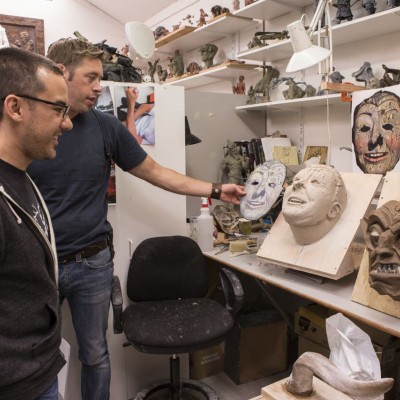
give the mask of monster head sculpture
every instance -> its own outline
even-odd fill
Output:
[[[372,212],[368,217],[364,219],[365,237],[366,244],[369,255],[369,281],[371,288],[375,289],[379,294],[388,295],[395,300],[400,300],[400,205],[400,201],[391,200]]]

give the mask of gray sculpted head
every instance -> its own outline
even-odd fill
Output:
[[[313,164],[299,171],[293,179],[293,183],[285,191],[283,202],[282,211],[284,218],[289,225],[297,242],[303,245],[315,242],[327,234],[333,227],[343,212],[347,204],[347,193],[345,185],[339,172],[332,167],[319,164]]]

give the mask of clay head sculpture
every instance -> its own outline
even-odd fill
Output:
[[[400,201],[391,200],[372,212],[365,220],[365,239],[367,248],[369,255],[369,281],[371,288],[375,289],[379,294],[388,295],[397,301],[400,300]]]
[[[276,201],[281,193],[286,176],[286,169],[285,165],[278,161],[270,160],[258,166],[257,166],[247,179],[245,186],[246,196],[242,197],[240,205],[240,210],[243,216],[244,217],[249,220],[257,220],[263,216],[269,211]]]
[[[205,68],[209,68],[213,66],[213,60],[218,50],[218,47],[214,44],[210,43],[204,45],[200,47],[201,59],[205,64]]]
[[[309,244],[317,241],[327,234],[333,227],[343,212],[347,204],[347,193],[345,185],[341,176],[337,170],[330,166],[318,164],[312,164],[301,170],[297,173],[293,179],[293,183],[285,191],[283,200],[282,211],[284,218],[289,225],[295,238],[296,242],[302,245]]]
[[[387,91],[378,91],[370,97],[361,102],[354,110],[353,121],[352,135],[355,154],[357,164],[364,173],[379,174],[384,174],[389,171],[393,170],[400,158],[400,98],[394,93]]]

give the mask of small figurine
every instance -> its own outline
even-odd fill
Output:
[[[206,17],[208,17],[208,15],[201,7],[200,12],[200,16],[198,21],[197,22],[197,26],[200,27],[206,24]]]
[[[266,66],[266,72],[264,76],[255,84],[254,89],[256,93],[267,98],[267,101],[270,101],[269,97],[269,93],[271,86],[270,86],[273,81],[274,78],[279,78],[280,72],[276,69],[271,66],[267,65],[269,66]]]
[[[305,91],[295,82],[293,78],[289,77],[290,78],[282,79],[286,80],[286,85],[290,87],[288,89],[283,91],[282,93],[286,101],[287,100],[301,98],[305,96]]]
[[[169,64],[171,75],[174,77],[179,77],[183,75],[184,71],[184,64],[183,59],[179,52],[179,50],[175,50],[175,52],[174,56],[170,58],[170,64]]]
[[[336,18],[339,22],[339,23],[343,20],[351,21],[353,19],[353,15],[351,9],[350,0],[337,0],[337,3],[332,5],[337,8]]]
[[[213,66],[214,65],[213,61],[214,57],[218,50],[218,47],[214,44],[210,44],[210,43],[204,45],[200,47],[201,59],[205,64],[205,68],[209,68]]]
[[[220,5],[216,5],[211,8],[211,12],[214,18],[221,15],[226,13],[230,13],[230,11],[229,9],[225,7],[221,7]]]
[[[232,5],[232,9],[236,11],[237,10],[240,8],[240,1],[238,0],[233,0]]]
[[[156,71],[159,81],[160,82],[164,82],[166,80],[168,73],[166,69],[165,71],[159,63],[156,67]]]
[[[247,105],[256,104],[257,100],[256,92],[253,87],[254,86],[250,86],[250,88],[249,88],[246,100],[246,103]]]
[[[173,31],[174,31],[178,30],[181,24],[181,22],[179,22],[179,23],[172,26]]]
[[[129,46],[126,44],[125,46],[121,48],[121,54],[127,57],[129,57]]]
[[[184,19],[183,17],[183,20],[187,20],[192,26],[193,24],[192,20],[194,17],[194,15],[192,15],[188,14]]]
[[[149,68],[148,70],[148,74],[150,77],[151,82],[155,83],[154,77],[159,60],[158,58],[154,63],[150,63],[152,62],[148,61]]]
[[[372,68],[369,62],[364,62],[364,63],[360,68],[360,69],[352,73],[352,77],[355,77],[356,81],[361,82],[365,82],[366,86],[368,81],[369,83],[373,77],[374,79],[374,75],[372,69]]]
[[[376,10],[376,1],[374,0],[362,0],[362,7],[366,9],[367,15],[370,15],[375,14]]]
[[[385,71],[383,77],[380,81],[380,87],[384,87],[396,85],[400,83],[400,69],[395,69],[387,67],[385,66],[387,65],[382,64],[382,66]],[[392,76],[388,75],[391,74]]]
[[[388,4],[390,8],[392,8],[396,7],[400,5],[400,0],[387,0],[387,4]]]
[[[169,30],[167,29],[163,26],[159,26],[155,29],[154,34],[154,36],[156,41],[165,36],[169,33]]]
[[[221,169],[222,177],[225,177],[227,183],[234,183],[239,185],[243,185],[243,173],[245,169],[245,161],[244,157],[240,153],[239,149],[235,142],[228,141],[227,146],[226,145],[227,152],[221,164]],[[221,179],[221,183],[224,179]]]
[[[193,74],[197,73],[201,71],[201,68],[198,63],[194,62],[191,62],[188,66],[186,70],[188,73]]]
[[[233,94],[246,94],[246,86],[244,80],[244,76],[242,75],[240,75],[237,82],[236,86],[232,86]]]

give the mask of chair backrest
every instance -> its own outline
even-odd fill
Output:
[[[207,270],[203,254],[197,243],[193,239],[183,236],[163,236],[146,239],[139,244],[132,256],[129,269],[127,283],[127,293],[130,300],[137,302],[175,299],[180,298],[193,298],[204,297],[207,292],[208,286]]]

